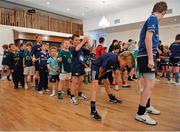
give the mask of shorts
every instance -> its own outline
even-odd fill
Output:
[[[168,66],[169,65],[169,61],[162,60],[161,62],[160,60],[160,64],[163,66]]]
[[[169,66],[180,66],[180,58],[177,58],[171,57],[169,61]]]
[[[55,83],[59,81],[59,76],[57,75],[50,75],[50,79],[48,80],[52,83]]]
[[[156,60],[155,56],[153,57],[154,63],[155,64],[154,68],[150,69],[148,66],[148,56],[141,56],[143,57],[138,57],[137,60],[137,62],[140,74],[141,73],[155,73],[156,71]]]
[[[35,71],[39,71],[39,69],[38,62],[35,62]]]
[[[59,78],[59,79],[63,81],[67,80],[71,80],[72,74],[70,73],[60,73]]]
[[[155,78],[155,73],[143,73],[142,75],[144,79],[149,80],[154,80]]]
[[[35,75],[35,67],[33,66],[29,66],[31,67],[25,67],[24,70],[24,75],[32,75],[30,76]]]
[[[99,74],[98,71],[93,70],[92,73],[92,80],[104,80],[109,78],[113,76],[112,75],[113,71],[109,72],[108,72],[104,74],[99,78]]]
[[[83,68],[84,69],[72,70],[72,76],[77,76],[77,77],[81,76],[85,74],[85,69]]]

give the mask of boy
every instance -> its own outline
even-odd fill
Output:
[[[21,71],[22,66],[21,65],[21,61],[18,53],[16,48],[17,48],[14,44],[10,44],[9,47],[10,50],[8,58],[9,64],[9,68],[12,74],[13,81],[14,85],[14,88],[17,89],[18,87],[19,82],[21,82],[22,87],[24,87],[24,80],[22,80],[22,75],[21,73],[22,69]]]
[[[105,53],[105,47],[103,46],[105,41],[106,40],[102,37],[100,37],[99,40],[99,44],[96,49],[96,58],[97,58],[103,54]]]
[[[159,40],[159,21],[163,19],[163,18],[166,13],[167,8],[167,4],[164,2],[159,2],[155,4],[153,8],[152,15],[148,18],[143,27],[140,34],[140,39],[138,56],[137,60],[140,73],[142,73],[143,79],[144,77],[144,84],[143,88],[144,88],[140,98],[140,102],[139,106],[138,111],[135,117],[136,120],[142,122],[146,124],[152,125],[156,125],[157,123],[158,122],[154,120],[147,115],[149,114],[146,114],[146,110],[149,113],[158,115],[161,112],[153,108],[150,104],[151,93],[155,83],[155,64],[156,56]]]
[[[99,58],[92,62],[92,86],[91,97],[91,101],[90,105],[91,107],[91,111],[90,115],[96,120],[101,120],[101,117],[96,110],[96,96],[98,89],[98,80],[100,79],[103,81],[105,89],[109,97],[109,102],[114,104],[119,103],[123,102],[122,101],[117,99],[114,95],[113,96],[112,90],[110,87],[110,83],[108,79],[109,76],[112,76],[112,72],[116,70],[121,68],[121,69],[127,65],[132,66],[134,62],[134,59],[131,53],[129,52],[124,52],[124,53],[119,55],[117,54],[107,53],[103,55],[102,54]]]
[[[179,69],[180,63],[180,34],[177,34],[175,40],[175,41],[172,45],[171,43],[170,50],[171,54],[169,62],[169,68],[167,73],[167,77],[169,82],[173,82],[171,80],[171,74],[170,76],[172,69],[173,66],[174,68],[175,74],[174,72],[175,80],[175,84],[176,86],[180,86],[179,77],[179,73],[180,67]]]
[[[8,63],[8,54],[9,56],[8,45],[6,44],[5,43],[2,47],[4,51],[3,55],[2,64],[2,71],[1,76],[3,81],[4,79],[4,75],[5,71],[8,75],[7,76],[7,80],[10,81],[11,81],[9,77],[10,77],[10,73],[8,65],[9,61]]]
[[[47,66],[49,71],[50,81],[52,89],[52,94],[49,96],[52,96],[50,97],[55,96],[56,93],[55,92],[57,88],[57,83],[59,80],[59,75],[58,77],[59,71],[57,57],[57,48],[53,46],[53,47],[50,48],[50,57],[47,62],[48,65]]]
[[[88,98],[82,93],[83,77],[85,73],[85,65],[84,58],[83,49],[82,47],[86,44],[88,43],[88,39],[85,37],[82,41],[81,43],[80,38],[78,35],[73,35],[72,38],[73,43],[74,47],[71,47],[70,50],[72,54],[72,77],[71,94],[71,100],[70,100],[72,104],[77,105],[77,102],[75,96],[74,96],[77,91],[78,93],[79,98],[80,98],[84,100]]]
[[[23,60],[24,74],[25,78],[24,76],[25,84],[25,89],[28,89],[28,84],[27,86],[28,80],[29,82],[35,73],[35,68],[34,68],[31,56],[32,42],[31,43],[30,41],[26,43],[26,50],[24,52]]]
[[[38,59],[37,57],[38,63],[38,67],[40,78],[39,84],[38,85],[38,89],[37,89],[39,94],[43,94],[43,91],[42,89],[43,87],[46,92],[50,91],[48,89],[48,72],[47,65],[47,61],[49,57],[48,53],[46,52],[47,48],[47,43],[42,43],[41,50],[41,52],[37,55]]]
[[[58,60],[60,64],[60,73],[59,78],[60,80],[58,86],[58,99],[63,99],[63,95],[62,88],[65,87],[67,88],[67,95],[70,96],[71,96],[70,88],[71,72],[71,67],[72,55],[70,51],[69,52],[70,41],[67,39],[66,41],[65,39],[62,45],[62,49],[59,53],[58,56]]]

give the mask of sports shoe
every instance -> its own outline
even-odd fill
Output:
[[[109,102],[113,104],[120,103],[122,103],[122,101],[118,99],[117,99],[114,95],[112,99],[109,99]]]
[[[102,118],[98,113],[97,111],[93,112],[90,113],[91,117],[98,121],[101,121],[102,119]]]
[[[71,93],[70,89],[67,89],[67,94],[70,98],[71,97]]]
[[[50,92],[50,90],[48,89],[44,90],[47,92]]]
[[[123,83],[122,88],[129,88],[131,86],[128,84],[124,84]]]
[[[151,118],[150,118],[148,114],[140,115],[136,114],[135,118],[136,120],[144,123],[150,125],[156,125],[157,123],[157,121],[156,121]]]
[[[39,94],[43,94],[43,91],[38,91]]]
[[[175,84],[176,82],[172,80],[168,81],[168,84]]]
[[[62,92],[58,92],[57,97],[59,99],[63,99],[63,93]]]
[[[146,111],[151,114],[158,115],[160,115],[160,111],[151,106],[147,108],[146,107]]]
[[[78,95],[79,99],[84,100],[88,99],[87,98],[83,93],[79,96]]]
[[[4,80],[8,77],[5,76],[2,76],[1,79]]]
[[[175,83],[175,86],[180,86],[180,83]]]
[[[130,77],[128,77],[128,81],[135,81]]]
[[[77,101],[75,97],[72,97],[70,100],[71,103],[75,105],[79,104],[77,102]]]
[[[119,91],[119,87],[120,86],[116,85],[114,86],[114,90]]]

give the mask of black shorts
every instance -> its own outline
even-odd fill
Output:
[[[35,71],[39,71],[39,69],[38,62],[35,62]]]
[[[169,64],[169,66],[180,66],[180,58],[178,58],[170,57]]]
[[[99,75],[98,71],[94,71],[96,70],[92,71],[92,80],[102,80],[107,79],[111,77],[112,77],[112,73],[114,72],[110,71],[112,72],[108,72],[104,73],[99,79]]]
[[[55,83],[59,81],[59,75],[50,75],[50,79],[49,80],[51,83]]]
[[[72,76],[77,76],[77,77],[81,76],[85,74],[85,69],[83,68],[79,69],[72,70]]]
[[[148,56],[141,56],[143,57],[138,57],[137,60],[139,71],[141,73],[155,73],[156,71],[156,57],[155,56],[153,57],[154,63],[155,64],[154,68],[150,69],[149,67],[148,69]]]

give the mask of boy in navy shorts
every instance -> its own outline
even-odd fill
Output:
[[[139,50],[137,60],[140,74],[141,72],[144,79],[144,84],[143,88],[144,88],[140,98],[140,102],[137,114],[136,113],[135,119],[141,122],[151,125],[155,125],[158,123],[147,115],[146,112],[157,115],[161,113],[150,105],[150,100],[153,87],[154,89],[155,81],[155,63],[157,50],[159,42],[159,21],[163,19],[163,18],[166,13],[167,8],[167,4],[164,2],[159,2],[155,4],[153,8],[152,14],[146,21],[141,31],[140,35]]]

